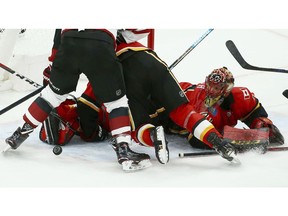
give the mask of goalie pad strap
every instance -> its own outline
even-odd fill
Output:
[[[48,117],[43,123],[44,128],[46,133],[46,140],[48,144],[56,144],[59,138],[58,131],[59,133],[60,120],[55,117],[54,117],[53,113],[55,113],[55,110],[52,110],[52,111]]]

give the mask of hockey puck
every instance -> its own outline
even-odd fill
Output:
[[[288,100],[288,89],[284,90],[282,94],[284,95],[282,96],[285,96]]]
[[[62,152],[62,147],[58,145],[56,145],[53,149],[53,153],[56,155],[60,155]]]

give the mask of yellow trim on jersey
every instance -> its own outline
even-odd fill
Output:
[[[94,110],[98,112],[100,111],[100,108],[98,107],[94,104],[82,97],[81,96],[78,100],[80,101]]]
[[[150,118],[156,118],[160,113],[165,111],[165,108],[163,107],[158,109],[155,111],[155,113],[149,115]]]
[[[136,130],[135,123],[131,112],[129,108],[128,110],[130,122],[131,130],[134,131]]]
[[[148,52],[146,51],[147,54],[151,55],[158,61],[166,67],[168,72],[169,72],[171,76],[176,82],[180,90],[182,90],[183,94],[184,97],[188,100],[187,96],[186,95],[182,89],[179,83],[179,82],[171,71],[166,63],[157,56],[152,53],[153,52]]]
[[[147,50],[150,48],[142,47],[124,47],[124,48],[116,52],[117,57],[118,56],[125,52],[127,52],[129,50],[136,51],[140,51]]]
[[[247,115],[241,119],[239,120],[241,121],[245,121],[245,119],[247,119],[254,111],[260,107],[260,103],[258,101],[258,103],[252,111]]]

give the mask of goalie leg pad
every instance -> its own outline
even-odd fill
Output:
[[[49,115],[47,119],[43,122],[43,125],[40,131],[40,140],[41,140],[49,144],[54,145],[56,144],[59,138],[58,133],[60,124],[60,120],[55,117],[52,113],[53,111],[55,114],[55,108]]]
[[[243,152],[251,150],[255,150],[261,152],[259,153],[264,153],[267,151],[267,147],[269,144],[269,128],[249,129],[242,129],[234,128],[229,126],[225,126],[224,129],[224,133],[223,137],[239,151],[237,152]]]
[[[46,143],[53,145],[63,145],[69,142],[73,136],[74,136],[75,132],[71,130],[68,126],[62,123],[60,119],[55,116],[58,116],[54,114],[57,112],[53,110],[48,117],[43,123],[42,127],[41,127],[39,136],[40,140]]]

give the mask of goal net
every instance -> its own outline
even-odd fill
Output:
[[[49,65],[48,56],[50,55],[53,43],[54,29],[0,29],[0,62],[5,65],[9,67],[18,73],[42,85],[42,76],[43,70]],[[32,86],[20,79],[0,68],[0,91],[3,91],[12,89],[18,91],[28,91],[36,88]]]

